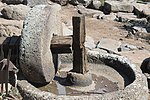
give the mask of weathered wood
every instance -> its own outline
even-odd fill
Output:
[[[70,36],[53,36],[51,43],[50,50],[51,48],[52,53],[59,53],[57,54],[62,53],[71,53],[72,51],[72,47],[71,49],[72,45],[72,37]],[[19,49],[20,37],[21,36],[14,36],[12,37],[0,37],[0,45],[3,44],[5,53],[6,54],[5,57],[7,57],[8,49],[11,48],[12,50],[12,54],[16,54],[16,52],[14,51],[17,51]],[[15,50],[13,50],[14,48]]]
[[[5,84],[6,92],[6,96],[8,96],[8,88],[9,76],[9,67],[11,54],[11,49],[9,49],[8,52],[7,63],[6,68],[7,72],[6,70],[6,76],[7,80]]]
[[[53,36],[51,43],[51,48],[50,46],[52,53],[71,53],[72,51],[72,37],[70,36]]]
[[[85,16],[74,16],[72,22],[73,20],[73,46],[72,44],[73,48],[73,69],[72,71],[74,72],[83,74],[87,72],[86,63],[87,65],[87,57],[85,48],[84,44],[85,40],[85,34],[86,36],[85,31]]]

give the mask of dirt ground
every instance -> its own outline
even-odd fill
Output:
[[[96,43],[103,38],[108,38],[113,39],[119,41],[121,41],[121,43],[127,43],[131,45],[137,46],[143,49],[141,50],[134,51],[128,52],[122,52],[121,55],[126,56],[132,61],[140,66],[140,65],[144,59],[150,57],[150,40],[147,40],[139,38],[126,38],[128,31],[122,28],[125,23],[117,22],[118,21],[106,20],[98,19],[90,17],[86,17],[85,21],[86,29],[86,34],[94,39],[95,43]],[[78,14],[78,11],[76,7],[71,5],[67,5],[69,6],[63,6],[61,12],[62,20],[65,24],[70,26],[72,21],[72,16],[74,16]]]
[[[125,52],[121,53],[122,55],[127,57],[134,63],[135,63],[139,68],[143,60],[149,57],[150,57],[150,39],[149,41],[144,39],[138,38],[137,40],[136,38],[134,39],[126,38],[126,36],[128,32],[125,30],[121,28],[125,23],[118,22],[109,20],[100,20],[95,18],[87,17],[86,18],[85,24],[86,26],[86,34],[94,39],[95,43],[97,43],[100,39],[105,38],[110,38],[116,40],[121,41],[121,43],[126,43],[137,46],[142,48],[144,50],[139,50],[135,51]],[[78,14],[76,7],[69,5],[68,6],[62,7],[62,12],[61,10],[62,18],[63,22],[69,24],[67,23],[71,24],[72,15],[73,16]],[[150,96],[149,99],[150,100]]]

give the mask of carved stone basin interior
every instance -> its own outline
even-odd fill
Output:
[[[31,99],[41,99],[41,98],[46,100],[50,99],[53,100],[58,99],[63,100],[61,99],[70,100],[77,100],[82,99],[87,100],[91,99],[92,100],[121,100],[119,99],[126,100],[147,100],[148,98],[148,90],[146,76],[145,78],[140,69],[140,68],[131,63],[126,57],[123,57],[118,55],[105,53],[99,51],[91,50],[93,51],[88,51],[88,64],[89,72],[92,76],[92,80],[93,80],[92,84],[89,86],[81,87],[83,86],[69,86],[71,85],[65,83],[66,76],[67,72],[71,70],[72,68],[72,55],[70,54],[63,54],[59,55],[61,62],[58,72],[53,82],[42,87],[37,87],[40,89],[38,89],[34,87],[26,81],[19,81],[18,84],[18,88],[22,96],[26,99],[30,98]],[[47,91],[49,92],[44,92]]]
[[[90,56],[89,54],[88,61],[89,61],[87,65],[89,72],[92,76],[92,80],[93,80],[92,84],[89,86],[70,86],[70,84],[66,82],[67,72],[69,72],[72,68],[72,55],[66,54],[62,54],[58,56],[60,57],[61,63],[59,67],[58,73],[57,73],[55,78],[54,81],[49,84],[45,86],[39,87],[38,88],[43,91],[47,91],[57,95],[83,95],[98,94],[102,94],[120,90],[122,90],[127,86],[132,83],[135,79],[135,74],[133,70],[125,64],[124,64],[116,59],[107,57],[105,58],[101,58],[98,60],[99,59],[95,57],[97,56]]]

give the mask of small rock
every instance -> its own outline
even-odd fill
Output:
[[[26,16],[26,15],[30,9],[31,8],[25,5],[20,4],[18,5],[9,5],[3,8],[3,10],[1,12],[4,18],[6,18],[16,20],[24,20]]]
[[[119,48],[117,48],[121,51],[125,51],[138,50],[138,48],[136,46],[128,44],[121,44]]]
[[[138,32],[144,33],[148,33],[147,32],[146,28],[138,27],[139,26],[135,26],[132,28]]]

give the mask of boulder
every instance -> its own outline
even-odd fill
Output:
[[[25,4],[26,2],[25,1],[27,0],[0,0],[4,3],[9,4]]]
[[[8,26],[0,25],[0,37],[4,36],[5,37],[13,36],[17,36],[21,35],[21,29],[18,28],[14,26]]]
[[[84,6],[80,5],[78,5],[77,8],[79,13],[84,15],[91,16],[95,15],[96,14],[102,15],[103,13],[103,12],[96,10],[85,8]]]
[[[91,50],[95,48],[96,46],[94,42],[94,39],[92,37],[88,36],[86,36],[85,45],[85,47]]]
[[[99,10],[102,9],[102,4],[100,0],[92,0],[91,4],[87,7],[89,7],[93,9]]]
[[[150,16],[150,7],[148,7],[148,8],[143,10],[143,14],[146,16]]]
[[[45,5],[53,3],[49,0],[25,0],[25,1],[27,5],[27,6],[34,7],[36,5]]]
[[[141,0],[145,2],[150,2],[150,0]]]
[[[74,5],[82,5],[86,7],[90,5],[92,1],[93,0],[71,0],[70,3]]]
[[[57,3],[61,5],[62,6],[64,6],[68,4],[69,2],[69,0],[50,0]]]
[[[111,0],[113,1],[126,2],[130,3],[134,3],[138,1],[139,0]]]
[[[149,12],[150,7],[146,4],[136,3],[134,3],[133,7],[134,5],[134,8],[133,13],[139,17],[147,17],[145,16],[150,15],[150,10]]]
[[[23,21],[21,19],[20,21],[16,20],[7,20],[3,18],[0,18],[0,36],[8,37],[9,36],[17,36],[21,35],[21,33],[23,25]]]
[[[115,20],[121,22],[127,22],[131,20],[136,20],[137,18],[136,14],[135,16],[134,13],[130,13],[118,12],[116,16],[117,16]]]
[[[112,12],[128,12],[128,13],[133,11],[134,7],[133,9],[133,5],[127,2],[111,1],[105,1],[104,4],[103,12],[106,14],[110,14]]]
[[[112,20],[112,21],[116,19],[116,14],[115,13],[111,13],[108,15],[99,16],[98,19],[107,20]]]
[[[40,84],[45,84],[52,81],[54,77],[55,73],[54,65],[53,63],[52,56],[50,48],[51,40],[54,32],[56,34],[59,28],[57,27],[62,25],[59,24],[57,20],[58,16],[57,15],[60,9],[58,9],[58,4],[54,4],[52,5],[37,5],[30,10],[24,22],[24,27],[22,33],[20,47],[20,67],[24,75],[28,81],[33,83]]]
[[[120,48],[121,43],[122,42],[111,39],[105,38],[103,38],[98,42],[96,47],[101,49],[105,49],[109,51],[117,53],[118,51],[119,46]]]
[[[5,4],[0,1],[0,12],[3,8],[4,7],[7,5]]]
[[[9,5],[3,8],[3,10],[1,12],[4,18],[16,20],[24,20],[26,16],[26,15],[30,9],[31,8],[25,5],[20,4],[18,5]]]

